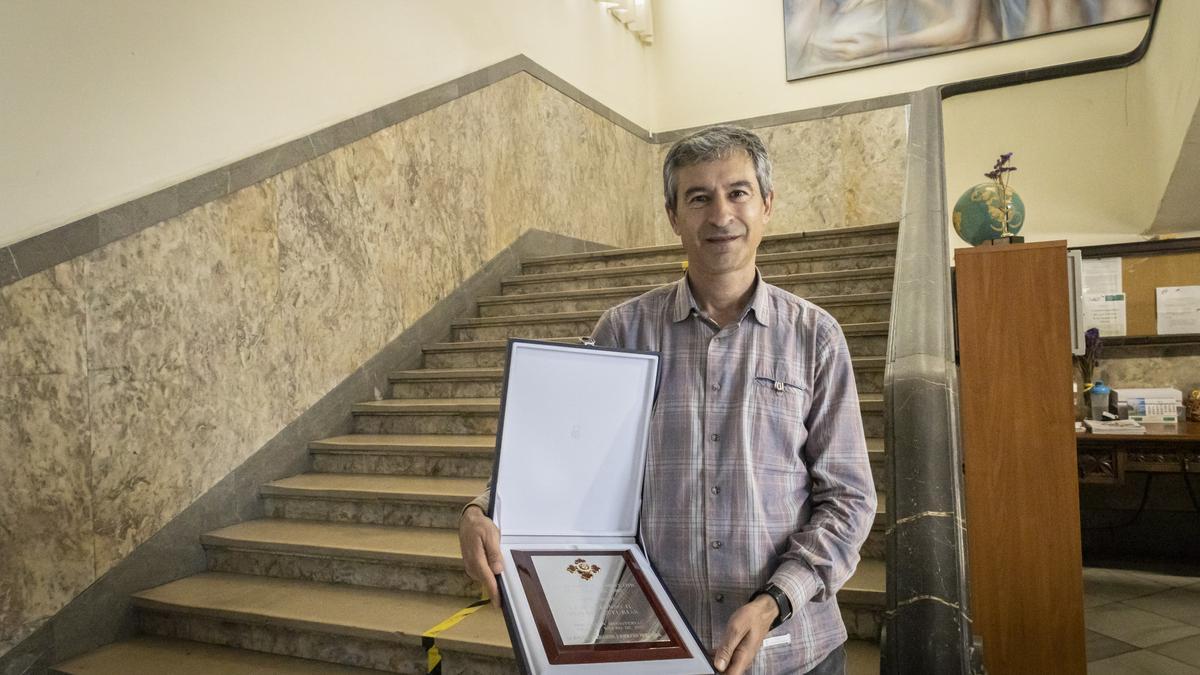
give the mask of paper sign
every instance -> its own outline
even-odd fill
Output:
[[[1122,336],[1126,335],[1126,297],[1124,293],[1085,293],[1083,297],[1083,325],[1084,329],[1098,328],[1101,337]]]
[[[1109,295],[1123,293],[1121,257],[1111,257],[1113,258],[1087,259],[1082,260],[1083,290],[1083,295],[1100,294]]]
[[[1200,286],[1185,286],[1183,287],[1161,287],[1156,289],[1157,323],[1157,331],[1158,335],[1200,333]]]

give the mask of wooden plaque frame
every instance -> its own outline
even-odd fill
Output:
[[[678,630],[666,613],[660,600],[652,590],[631,552],[627,550],[513,550],[512,555],[536,626],[551,665],[568,664],[607,663],[691,658],[691,654],[681,640]],[[667,634],[668,639],[664,641],[640,643],[617,643],[574,645],[564,644],[532,559],[543,556],[617,556],[622,558]]]

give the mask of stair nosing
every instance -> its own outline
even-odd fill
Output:
[[[425,383],[470,382],[502,380],[503,376],[503,368],[469,368],[465,369],[419,369],[399,371],[393,371],[389,376],[389,383],[411,383],[418,382]],[[872,356],[865,357],[852,357],[852,362],[856,369],[871,370],[882,368],[886,365],[886,357]],[[460,370],[479,374],[470,376],[460,375],[443,375],[456,370]],[[436,371],[431,374],[424,374],[428,371]]]
[[[328,634],[358,637],[376,641],[413,645],[421,645],[421,633],[383,630],[361,626],[353,626],[324,620],[272,615],[269,608],[254,610],[233,609],[159,600],[145,596],[151,590],[132,594],[131,601],[135,608],[185,615],[229,620],[257,625],[270,625]],[[266,585],[358,589],[368,588],[341,584],[333,584],[300,580],[282,580],[270,577],[260,577],[272,580]],[[384,594],[396,596],[433,596],[437,594],[370,588],[371,594]],[[254,577],[249,575],[214,572],[205,572],[193,576],[206,577]],[[455,598],[465,604],[470,603],[465,599]]]
[[[263,538],[235,538],[219,533],[236,529],[240,525],[270,521],[285,523],[302,522],[284,518],[262,518],[233,525],[200,535],[200,543],[206,548],[219,548],[231,550],[270,553],[282,555],[299,555],[332,559],[359,561],[376,561],[406,563],[413,566],[458,569],[463,567],[461,554],[442,555],[404,551],[395,551],[280,541],[269,541]],[[378,525],[317,521],[306,522],[310,525],[330,529],[343,528],[376,529],[380,531],[394,530],[398,535],[408,530],[445,530],[440,528],[393,527]],[[446,530],[447,538],[457,540],[457,533],[452,530]]]
[[[308,448],[311,454],[362,454],[417,455],[466,454],[486,456],[493,454],[495,446],[495,435],[483,434],[476,436],[481,440],[489,438],[488,442],[482,444],[450,443],[439,445],[417,440],[423,436],[437,436],[436,434],[416,435],[394,434],[373,434],[369,436],[392,436],[398,439],[414,439],[392,443],[354,443],[344,439],[351,439],[358,434],[348,434],[310,442]],[[451,437],[471,438],[471,436],[455,435]]]
[[[279,484],[287,479],[265,483],[259,486],[259,495],[265,497],[289,497],[309,499],[367,501],[395,501],[445,503],[466,503],[478,496],[486,488],[486,479],[454,478],[446,479],[447,480],[479,482],[479,488],[466,492],[431,492],[426,489],[409,488],[403,489],[370,489],[363,487],[314,487]],[[331,476],[343,480],[350,474],[309,473],[301,475],[314,476]],[[437,481],[440,477],[410,477],[430,481]],[[409,477],[401,476],[387,476],[397,480]],[[381,474],[365,474],[375,476]]]
[[[519,285],[579,279],[591,279],[684,271],[683,261],[637,265],[619,266],[537,273],[524,273],[504,278],[501,283],[502,288],[507,285]],[[880,265],[875,267],[855,268],[840,270],[824,270],[786,274],[773,274],[770,278],[806,276],[816,281],[849,278],[869,278],[880,275],[879,270],[894,270],[894,266]],[[862,257],[856,250],[835,255],[819,256],[832,259]],[[780,264],[805,259],[799,256],[794,260],[766,260],[761,264]],[[876,274],[853,274],[869,269]]]
[[[540,313],[465,318],[452,321],[451,325],[452,329],[458,329],[502,325],[515,323],[542,324],[572,321],[596,321],[606,310],[598,309],[596,310],[577,310],[566,312]],[[887,290],[868,293],[855,293],[827,296],[814,296],[806,300],[820,308],[849,305],[890,302],[892,293]]]
[[[435,353],[477,351],[488,351],[506,348],[508,339],[495,339],[493,340],[469,340],[435,343],[421,347],[424,354]],[[880,322],[850,323],[840,323],[843,333],[847,335],[880,334],[886,336],[889,330],[889,321]],[[543,341],[567,344],[578,344],[582,336],[552,338],[538,338]]]

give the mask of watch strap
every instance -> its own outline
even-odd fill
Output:
[[[754,593],[752,600],[763,594],[769,595],[775,602],[779,613],[769,628],[773,630],[792,617],[793,610],[790,601],[786,594],[779,587],[772,583],[769,583]]]

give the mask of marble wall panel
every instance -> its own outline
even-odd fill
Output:
[[[666,146],[647,143],[530,75],[520,73],[33,277],[0,289],[0,476],[0,578],[16,582],[0,586],[0,653],[19,640],[221,479],[521,235],[534,228],[614,246],[645,246],[676,241],[662,212],[660,168]],[[904,175],[894,110],[763,129],[776,161],[780,213],[770,231],[841,226],[894,218],[900,203],[890,204]]]
[[[762,138],[772,158],[775,196],[774,214],[767,228],[769,234],[874,224],[897,221],[900,216],[906,164],[905,146],[907,137],[906,107],[895,107],[755,129]],[[657,222],[658,244],[675,243],[666,216],[659,207],[653,214]],[[655,149],[653,191],[661,196],[661,166],[669,146],[661,145]]]
[[[84,270],[81,260],[64,263],[0,289],[0,481],[0,640],[0,654],[6,651],[48,618],[94,579],[87,392],[84,381],[86,314],[83,308]]]
[[[1180,390],[1186,398],[1193,389],[1200,389],[1200,356],[1175,356],[1169,357],[1134,358],[1122,359],[1114,358],[1101,360],[1097,369],[1097,376],[1114,388],[1175,388]]]

